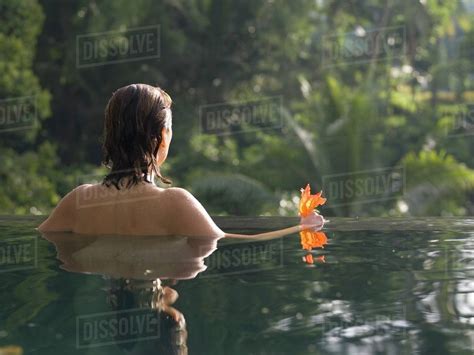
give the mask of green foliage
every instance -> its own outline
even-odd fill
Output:
[[[195,180],[191,185],[192,192],[203,204],[210,212],[217,214],[223,211],[231,215],[260,215],[269,205],[276,204],[277,200],[262,183],[239,174],[212,174],[203,176]]]
[[[40,6],[36,0],[15,1],[1,0],[0,5],[0,16],[2,25],[0,29],[0,99],[36,96],[36,120],[45,119],[50,113],[49,105],[50,95],[47,91],[42,89],[38,79],[33,70],[33,64],[37,38],[41,30],[44,19],[44,15]],[[40,128],[39,124],[31,129],[17,133],[2,134],[2,140],[4,144],[22,151],[25,143],[34,143],[34,139]]]
[[[325,176],[408,164],[407,177],[414,197],[424,184],[416,182],[418,174],[430,174],[433,167],[454,169],[463,181],[474,167],[472,132],[457,127],[460,113],[469,118],[472,101],[472,16],[459,1],[372,1],[369,6],[365,1],[259,0],[180,0],[169,2],[142,0],[73,1],[69,2],[32,0],[16,1],[0,0],[0,98],[35,95],[38,103],[38,123],[27,131],[1,132],[0,155],[3,188],[0,200],[0,213],[29,213],[32,206],[45,213],[77,182],[76,176],[98,171],[103,111],[110,94],[119,87],[136,81],[163,86],[173,97],[174,135],[168,160],[161,171],[177,185],[192,188],[213,213],[228,214],[292,213],[295,191],[310,182],[315,189],[321,187]],[[76,67],[76,36],[127,29],[159,24],[161,37],[161,58],[83,68]],[[281,98],[284,126],[278,129],[244,132],[227,136],[201,134],[199,127],[199,110],[202,105],[251,100],[276,96]],[[396,27],[404,33],[403,51],[397,55],[387,52],[360,62],[350,56],[324,62],[324,48],[344,43],[344,37],[365,31],[381,30]],[[421,197],[414,202],[406,196],[412,214],[470,214],[473,187],[453,184],[443,208],[434,208],[433,201]],[[396,201],[377,201],[361,207],[348,199],[346,207],[324,207],[327,215],[385,215],[396,208]],[[441,151],[434,157],[425,157],[425,150]],[[439,195],[447,198],[443,184]]]
[[[409,210],[412,215],[465,215],[466,211],[462,206],[466,204],[468,197],[466,193],[474,189],[474,170],[468,168],[463,164],[458,162],[451,156],[442,151],[438,152],[434,151],[422,151],[418,154],[410,153],[403,159],[403,163],[406,168],[406,197],[409,206]]]
[[[49,143],[37,143],[37,136],[41,128],[41,120],[47,117],[50,113],[49,101],[51,96],[47,91],[42,89],[38,80],[33,71],[33,64],[37,39],[42,27],[44,15],[40,6],[36,0],[14,1],[2,0],[0,4],[0,16],[2,23],[0,30],[0,99],[35,96],[35,124],[23,130],[14,132],[7,131],[1,132],[2,138],[0,145],[0,214],[38,214],[46,212],[57,203],[59,199],[54,181],[51,177],[58,169],[54,146]],[[36,151],[32,150],[36,145]]]
[[[56,162],[55,150],[50,143],[44,143],[39,147],[38,152],[29,151],[24,153],[18,153],[11,149],[2,149],[0,169],[0,178],[2,182],[0,185],[0,214],[39,214],[47,211],[59,201],[59,197],[56,191],[56,187],[50,178],[58,169]]]

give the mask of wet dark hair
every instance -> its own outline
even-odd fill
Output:
[[[104,136],[103,141],[104,165],[111,169],[110,173],[103,179],[103,184],[109,187],[113,185],[120,190],[120,183],[123,179],[128,177],[127,188],[137,184],[142,181],[150,183],[148,176],[150,169],[163,183],[170,184],[170,180],[162,176],[155,161],[162,139],[161,133],[163,128],[171,126],[171,107],[172,101],[169,95],[161,88],[143,84],[132,84],[121,88],[114,92],[105,109]]]

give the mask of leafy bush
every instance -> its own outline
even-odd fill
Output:
[[[207,176],[203,176],[192,183],[191,189],[195,195],[211,213],[217,213],[233,215],[258,215],[264,212],[265,208],[270,206],[277,207],[278,200],[270,193],[262,183],[248,177],[238,174],[215,174]]]

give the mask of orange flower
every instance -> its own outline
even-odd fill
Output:
[[[321,197],[322,191],[314,195],[311,195],[310,185],[307,184],[306,188],[300,190],[302,195],[300,200],[299,207],[299,213],[301,217],[305,217],[311,215],[316,207],[322,205],[326,202],[326,198]]]
[[[303,257],[303,261],[307,263],[308,264],[314,264],[316,260],[316,262],[325,263],[325,255],[319,256],[315,259],[314,259],[312,254],[310,253],[307,254],[307,255]]]
[[[309,251],[313,249],[314,248],[319,248],[317,247],[323,248],[327,243],[327,237],[324,232],[318,231],[313,231],[309,229],[305,229],[307,230],[300,231],[300,235],[302,248]]]

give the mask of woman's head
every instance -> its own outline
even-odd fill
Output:
[[[108,186],[113,185],[120,189],[120,183],[123,179],[127,179],[127,188],[142,181],[150,182],[147,174],[154,174],[165,183],[171,183],[166,178],[162,177],[159,168],[166,158],[172,135],[171,125],[172,121],[171,108],[172,100],[161,88],[143,84],[133,84],[121,88],[114,92],[106,107],[105,113],[104,136],[103,148],[104,152],[104,164],[112,169],[104,180],[104,184]]]

